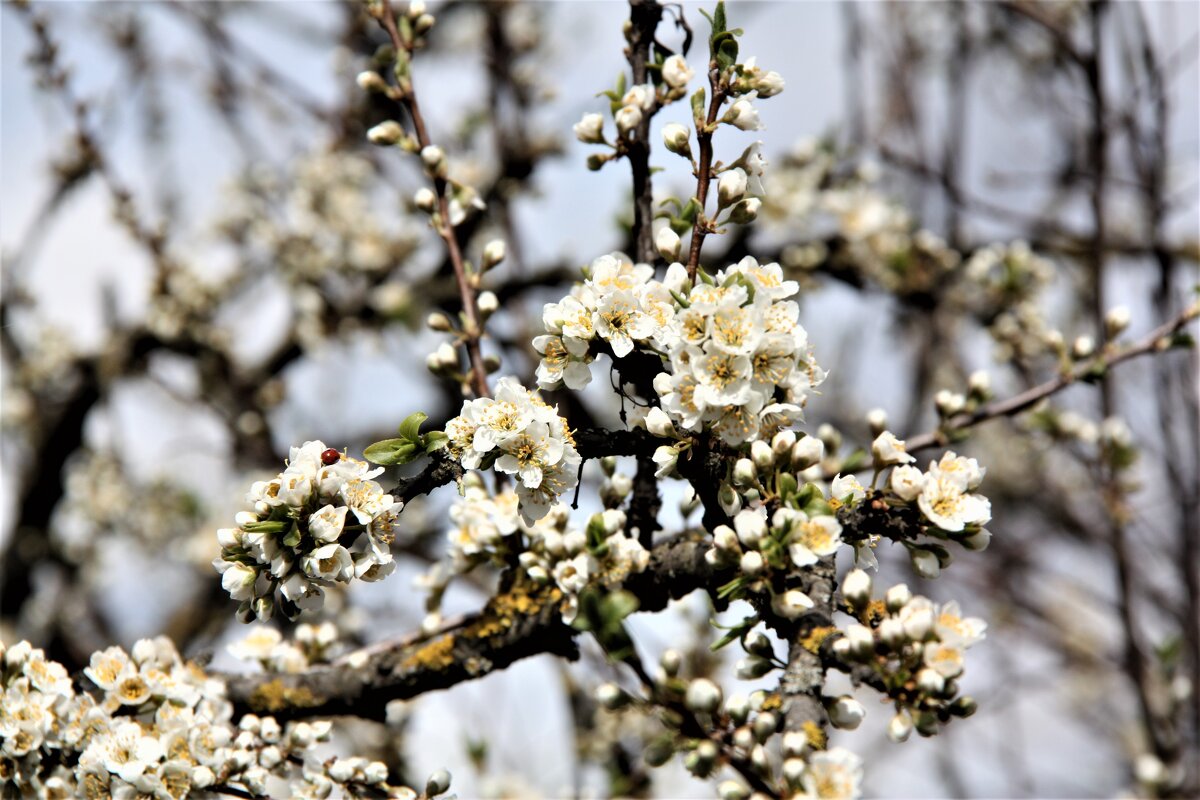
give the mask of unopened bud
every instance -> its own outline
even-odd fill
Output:
[[[885,604],[888,611],[892,613],[897,613],[907,605],[912,600],[912,592],[904,583],[890,587],[885,594]]]
[[[387,84],[382,77],[375,71],[368,70],[359,73],[356,77],[356,82],[359,88],[368,92],[386,92],[388,88]]]
[[[750,707],[749,699],[745,695],[738,693],[727,698],[724,705],[725,712],[730,716],[734,723],[739,725],[744,723],[749,713]]]
[[[727,780],[718,785],[717,791],[719,800],[747,800],[751,795],[750,789],[740,782],[735,780]]]
[[[912,565],[917,574],[927,579],[936,579],[939,575],[941,570],[938,558],[933,552],[922,549],[913,549],[910,555]]]
[[[792,450],[792,465],[794,470],[804,470],[818,463],[824,458],[825,450],[825,444],[821,439],[813,436],[805,436],[797,441]]]
[[[722,700],[722,690],[717,684],[706,678],[700,678],[690,682],[685,695],[685,702],[688,708],[694,712],[712,714],[719,708]]]
[[[865,709],[862,704],[849,695],[844,695],[837,698],[830,706],[828,710],[831,723],[838,728],[846,730],[853,730],[857,728],[865,717]]]
[[[938,413],[943,417],[949,417],[961,412],[964,408],[966,403],[966,399],[962,394],[943,389],[937,392],[934,399]]]
[[[941,694],[945,687],[945,678],[939,673],[932,669],[924,668],[917,673],[916,679],[918,688],[925,694],[933,696],[937,696]]]
[[[660,255],[669,262],[677,261],[682,247],[682,241],[678,234],[668,226],[663,226],[657,233],[655,239],[655,245]]]
[[[755,551],[751,551],[743,554],[740,561],[740,570],[747,575],[752,576],[756,576],[762,572],[765,567],[765,562],[761,553]]]
[[[663,127],[662,134],[665,147],[671,152],[681,156],[690,158],[691,154],[689,130],[684,125],[677,123],[669,123]]]
[[[868,412],[866,416],[866,420],[870,428],[872,435],[877,437],[887,429],[888,425],[888,417],[886,411],[880,408],[875,408]]]
[[[797,440],[796,433],[791,430],[783,430],[776,433],[771,441],[771,446],[772,450],[776,456],[790,459],[790,453]]]
[[[367,135],[368,140],[373,144],[384,146],[394,145],[400,141],[404,135],[403,127],[397,122],[393,120],[388,120],[374,126],[368,130]]]
[[[750,198],[745,198],[736,203],[730,212],[730,222],[740,225],[746,225],[755,221],[761,208],[762,202],[759,198],[752,197]]]
[[[898,618],[890,617],[881,621],[878,627],[878,634],[881,641],[890,649],[894,651],[898,650],[907,642],[907,637],[903,623]]]
[[[720,208],[725,208],[741,200],[745,193],[748,185],[748,178],[744,170],[740,168],[735,168],[722,173],[718,181],[718,204]]]
[[[660,657],[660,665],[669,677],[675,677],[678,673],[681,667],[682,659],[678,651],[671,649],[666,649]]]
[[[506,256],[506,244],[504,240],[499,239],[495,239],[488,242],[482,253],[481,266],[482,271],[488,270],[500,263]]]
[[[441,312],[434,312],[428,315],[426,322],[427,326],[434,331],[443,332],[448,332],[452,330],[452,324],[450,318],[445,314]]]
[[[847,573],[842,583],[842,594],[847,603],[856,608],[865,606],[870,601],[872,592],[872,577],[862,569],[855,569]]]
[[[752,730],[756,738],[760,742],[764,742],[776,732],[779,723],[779,719],[773,712],[765,711],[757,715],[751,725]]]
[[[1129,327],[1131,320],[1131,313],[1127,306],[1118,306],[1109,310],[1105,317],[1105,328],[1107,337],[1111,339],[1116,337],[1123,332]]]
[[[733,474],[733,480],[736,485],[745,486],[753,484],[757,478],[757,471],[753,461],[744,457],[738,459],[735,463]]]
[[[429,173],[434,176],[442,176],[445,174],[446,166],[445,154],[441,147],[434,145],[428,145],[420,150],[420,156]]]
[[[980,398],[985,398],[989,396],[991,392],[991,381],[989,373],[985,370],[976,370],[969,375],[968,380],[968,389],[971,395]]]
[[[415,34],[419,36],[428,32],[435,24],[436,20],[433,15],[426,13],[422,13],[417,17],[413,23],[413,29]]]
[[[751,445],[751,458],[756,468],[761,472],[768,472],[774,465],[774,452],[771,446],[767,442],[760,440],[755,440]]]
[[[448,771],[443,769],[432,774],[429,778],[426,785],[426,795],[430,797],[445,793],[450,788],[451,776]]]
[[[436,208],[437,202],[437,196],[433,190],[427,187],[423,187],[415,193],[413,198],[414,204],[418,209],[428,213],[433,213]]]
[[[602,707],[608,710],[616,710],[627,704],[630,699],[629,695],[625,691],[615,684],[611,683],[604,683],[596,689],[596,700]]]
[[[913,728],[913,724],[911,718],[907,712],[903,711],[894,716],[888,725],[887,734],[892,741],[898,743],[906,741],[911,735]]]
[[[736,669],[737,677],[742,680],[754,680],[765,675],[774,669],[774,665],[771,661],[755,656],[748,656],[737,662]]]
[[[1076,338],[1073,343],[1072,348],[1072,354],[1077,359],[1084,359],[1089,357],[1095,353],[1095,343],[1093,337],[1084,335]]]

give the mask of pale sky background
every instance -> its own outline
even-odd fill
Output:
[[[980,712],[936,738],[894,746],[882,740],[889,709],[868,702],[868,719],[856,734],[835,733],[834,740],[868,756],[867,792],[879,796],[935,796],[944,791],[932,768],[938,750],[961,760],[968,788],[981,796],[1014,791],[1008,779],[1012,759],[1024,759],[1037,782],[1028,791],[1041,796],[1071,796],[1121,788],[1121,764],[1083,729],[1061,723],[1062,683],[1072,681],[1049,654],[993,631],[987,642],[971,651],[964,692],[991,685],[1016,662],[1021,682],[980,697]],[[582,113],[602,108],[594,97],[625,67],[620,29],[625,3],[596,1],[548,3],[545,30],[554,32],[549,77],[559,96],[537,118],[568,141],[567,155],[538,172],[539,199],[521,202],[518,211],[531,264],[564,257],[583,264],[613,246],[612,221],[629,187],[624,164],[591,174],[582,165],[588,149],[570,138],[570,126]],[[548,797],[559,796],[571,785],[571,734],[561,699],[559,667],[548,658],[522,661],[506,672],[419,700],[409,748],[416,777],[446,765],[455,775],[454,791],[466,799],[480,791],[467,766],[463,737],[492,733],[493,766],[509,769]],[[756,137],[765,140],[768,155],[781,152],[798,139],[832,131],[844,116],[843,8],[834,2],[731,3],[731,23],[747,28],[741,51],[785,76],[786,93],[761,104],[764,132],[718,136],[718,155],[735,153]],[[102,330],[98,292],[106,285],[116,289],[121,314],[136,318],[144,304],[145,260],[110,221],[107,195],[95,184],[74,197],[23,271],[48,320],[66,329],[81,348],[95,347]],[[66,128],[60,110],[35,94],[24,61],[30,39],[10,8],[0,13],[0,242],[6,253],[23,238],[47,189],[46,159],[58,150]],[[347,391],[331,403],[323,394],[295,404],[275,422],[281,446],[319,436],[339,441],[389,428],[399,411],[372,398],[402,393],[414,407],[433,395],[403,378],[407,370],[423,375],[423,356],[436,340],[427,336],[418,346],[359,353],[348,361],[340,351],[295,370],[288,381],[346,382]],[[1004,111],[1024,91],[1008,74],[974,85],[966,184],[1013,206],[1036,197],[1036,189],[1018,186],[1000,193],[984,182],[992,170],[1045,170],[1052,157],[1048,128]],[[136,386],[127,388],[114,412],[147,474],[187,466],[207,493],[229,492],[229,477],[222,473],[223,432],[210,420],[180,418],[178,409]],[[833,287],[805,305],[803,321],[821,354],[849,341],[864,357],[835,370],[861,396],[898,415],[901,369],[886,357],[892,336],[885,324],[847,324],[847,317],[885,320],[886,304]],[[220,208],[220,189],[236,166],[235,149],[211,113],[196,102],[195,79],[173,92],[171,124],[180,146],[173,164],[187,203],[185,216],[199,232]],[[99,4],[54,3],[57,32],[84,94],[121,90],[120,67],[91,31]],[[348,54],[321,53],[261,24],[241,26],[242,41],[287,63],[293,78],[325,101],[355,88],[335,83],[335,63]],[[434,137],[480,89],[476,58],[415,73]],[[1180,157],[1177,187],[1196,186],[1199,79],[1193,53],[1175,79],[1173,145]],[[1147,12],[1168,53],[1193,42],[1200,28],[1200,4],[1151,3]],[[648,658],[681,633],[679,618],[634,622],[639,642]],[[137,187],[147,183],[135,138],[125,135],[115,152],[119,172]],[[190,40],[174,17],[156,14],[156,43],[164,52]],[[364,592],[364,601],[385,603],[411,590],[404,574]],[[661,152],[653,162],[669,169],[654,180],[660,188],[683,187],[683,161]],[[288,7],[319,25],[336,23],[334,8],[323,2],[295,2]],[[674,766],[669,769],[679,796],[710,796]],[[282,138],[321,147],[323,132],[287,130]],[[130,613],[128,636],[151,632],[156,622]],[[668,121],[687,121],[686,103],[656,117],[656,130]],[[3,481],[5,533],[11,520],[14,480]],[[203,57],[177,47],[181,74]],[[450,613],[479,601],[461,592],[451,597]],[[1195,203],[1177,216],[1176,225],[1195,227]],[[1135,310],[1135,332],[1149,328],[1148,316]],[[705,23],[689,2],[688,17],[699,32]],[[365,359],[374,365],[368,381],[356,367]],[[822,418],[819,398],[810,412],[814,424]],[[699,66],[702,35],[689,60]],[[471,48],[470,32],[462,32],[462,50]],[[133,605],[139,595],[126,588],[124,598]]]

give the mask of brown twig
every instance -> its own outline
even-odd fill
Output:
[[[1192,305],[1173,319],[1153,330],[1136,343],[1119,350],[1111,350],[1097,359],[1009,398],[990,402],[973,411],[961,413],[950,418],[936,431],[909,437],[906,441],[908,451],[913,452],[948,443],[950,435],[995,418],[1011,416],[1026,410],[1042,400],[1077,382],[1096,377],[1117,365],[1133,358],[1165,349],[1170,337],[1200,315],[1200,303]]]
[[[436,174],[433,179],[438,211],[435,227],[439,235],[445,242],[457,283],[462,304],[465,324],[463,337],[471,368],[470,387],[477,397],[485,397],[490,395],[480,342],[483,333],[476,304],[475,289],[466,273],[466,267],[454,227],[450,221],[449,204],[446,193],[449,184],[445,177]],[[394,96],[409,114],[421,150],[432,145],[420,107],[415,88],[410,82],[405,86],[393,87]],[[413,42],[405,40],[400,34],[390,4],[383,2],[373,14],[387,33],[397,53],[407,53],[410,57],[414,51]]]
[[[697,189],[696,196],[700,209],[693,227],[692,238],[689,248],[687,268],[689,278],[694,284],[705,237],[710,231],[711,222],[706,217],[704,211],[711,178],[713,155],[712,140],[719,110],[725,99],[727,88],[723,85],[716,61],[712,59],[708,66],[708,71],[711,95],[704,126],[697,126],[697,137],[699,154],[696,174],[697,180]]]

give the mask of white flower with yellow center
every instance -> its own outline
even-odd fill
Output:
[[[533,422],[519,434],[506,440],[503,446],[504,454],[496,461],[495,468],[502,472],[519,475],[523,484],[529,488],[536,488],[542,481],[544,468],[558,462],[562,456],[564,444],[561,440],[550,436],[549,426],[542,422]]]
[[[774,527],[787,530],[784,541],[788,546],[789,557],[797,567],[805,567],[816,563],[822,558],[833,554],[841,544],[841,535],[842,527],[835,517],[828,515],[820,515],[810,518],[805,512],[788,509],[780,509],[772,519]]]
[[[950,532],[962,531],[967,525],[983,525],[991,519],[990,504],[986,498],[966,493],[962,474],[955,473],[937,475],[928,473],[922,491],[917,500],[919,508],[928,520],[938,528]]]
[[[697,391],[699,401],[711,406],[739,405],[745,402],[750,393],[751,362],[747,356],[728,353],[714,348],[706,351],[700,356],[692,360],[693,373],[701,385]]]
[[[592,359],[587,341],[572,337],[549,334],[533,338],[532,345],[541,356],[536,372],[539,386],[548,390],[555,389],[564,384],[571,390],[580,390],[591,382],[591,373],[588,365]]]
[[[923,658],[926,665],[935,671],[944,678],[955,678],[962,673],[964,665],[964,655],[963,648],[957,644],[942,642],[932,642],[925,645]]]
[[[699,381],[690,373],[672,375],[664,372],[655,376],[654,387],[660,398],[663,408],[686,430],[697,430],[701,423],[701,419],[707,407],[701,398],[697,398],[696,392],[700,385]]]
[[[964,491],[974,490],[979,486],[986,472],[978,463],[976,459],[958,456],[952,452],[946,452],[938,462],[931,462],[928,474],[940,477],[945,476],[953,479],[961,485]]]
[[[808,764],[802,779],[805,797],[823,800],[849,800],[860,796],[863,773],[861,758],[845,748],[835,747],[830,749],[812,753],[808,758]]]
[[[899,440],[891,431],[884,431],[878,435],[872,444],[871,448],[873,456],[877,465],[882,466],[913,463],[916,459],[905,451],[905,441]]]
[[[759,434],[761,422],[759,414],[762,409],[762,399],[760,395],[751,394],[742,405],[710,406],[706,412],[705,419],[710,422],[712,428],[727,445],[736,446],[755,439]]]
[[[889,481],[892,491],[905,502],[912,502],[923,492],[925,477],[921,470],[910,465],[902,465],[892,470]]]
[[[656,331],[654,319],[642,311],[635,295],[629,291],[616,291],[605,296],[601,301],[594,315],[596,333],[602,338],[608,341],[616,357],[624,357],[634,349],[634,340],[646,340]]]
[[[763,328],[761,317],[761,308],[755,305],[745,306],[724,305],[718,308],[712,315],[710,326],[712,344],[722,352],[735,355],[748,355],[755,351],[762,336]]]
[[[561,460],[542,469],[541,482],[535,487],[526,486],[523,482],[517,486],[516,492],[519,498],[519,512],[523,521],[529,525],[546,516],[562,494],[575,486],[578,481],[578,471],[581,459],[576,450],[568,445],[563,448]]]
[[[751,355],[751,379],[753,388],[757,391],[769,394],[773,392],[775,386],[785,386],[796,365],[796,351],[791,337],[777,333],[768,333],[760,337],[757,347]]]
[[[308,517],[308,527],[310,535],[317,541],[323,543],[336,542],[340,536],[344,527],[346,515],[349,509],[345,506],[326,505]]]
[[[348,582],[354,573],[354,567],[351,555],[346,548],[336,543],[330,543],[312,551],[300,560],[301,568],[305,574],[312,578],[334,582]]]
[[[776,263],[760,265],[754,257],[746,256],[736,265],[730,267],[723,272],[723,276],[736,275],[743,275],[751,282],[755,289],[756,302],[760,297],[771,300],[779,300],[796,295],[799,289],[797,281],[784,280],[782,268]]]
[[[744,286],[734,283],[728,286],[720,285],[712,285],[699,281],[690,291],[687,298],[690,306],[702,311],[711,311],[722,305],[740,306],[746,303],[748,299],[748,292]]]
[[[945,643],[958,645],[964,648],[969,647],[985,638],[986,624],[982,619],[971,617],[963,618],[958,602],[951,601],[942,605],[935,613],[935,629],[940,640]]]
[[[595,337],[596,333],[593,315],[593,310],[572,296],[568,296],[559,303],[553,313],[554,317],[559,320],[559,331],[554,331],[548,326],[548,330],[579,339],[584,340],[589,340]],[[550,314],[550,306],[547,306],[547,314]]]

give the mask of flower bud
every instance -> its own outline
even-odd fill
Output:
[[[492,291],[484,291],[478,296],[476,304],[479,311],[486,316],[495,312],[498,308],[498,298]]]
[[[432,774],[427,781],[425,792],[428,797],[432,797],[444,793],[449,789],[451,781],[451,775],[447,770],[443,769]]]
[[[985,398],[989,396],[991,392],[991,383],[990,374],[985,370],[977,370],[968,375],[968,389],[970,394],[975,397],[981,398]]]
[[[717,791],[719,800],[747,800],[751,795],[750,789],[740,782],[735,780],[727,780],[718,785]]]
[[[841,588],[843,597],[850,606],[857,608],[865,606],[870,601],[872,592],[872,577],[862,569],[853,569],[844,577]]]
[[[797,440],[796,433],[791,430],[782,430],[775,434],[771,442],[771,447],[776,456],[790,458],[790,453]]]
[[[888,425],[888,417],[886,411],[881,408],[875,408],[868,412],[866,416],[866,420],[873,436],[877,436],[884,432]]]
[[[382,77],[375,71],[368,70],[359,73],[356,77],[356,82],[359,88],[368,92],[386,92],[388,88],[387,84]]]
[[[679,123],[669,123],[662,128],[662,135],[665,147],[668,151],[687,158],[691,158],[690,133],[687,127]]]
[[[764,742],[774,734],[778,728],[779,718],[772,712],[766,711],[758,714],[752,722],[751,727],[755,737],[760,742]]]
[[[387,120],[369,129],[367,133],[368,140],[373,144],[384,146],[396,145],[404,137],[404,132],[402,126],[397,122],[393,120]]]
[[[764,99],[780,94],[784,89],[785,83],[782,77],[778,72],[773,71],[769,71],[755,78],[751,84],[752,88],[756,91],[759,97]]]
[[[646,764],[652,767],[659,767],[666,763],[674,754],[674,748],[670,739],[660,739],[653,740],[647,744],[642,754],[643,760]]]
[[[813,436],[805,436],[796,442],[791,454],[793,470],[804,470],[818,463],[824,458],[825,450],[825,444],[821,439]]]
[[[626,692],[614,683],[604,683],[599,686],[596,691],[596,700],[602,707],[608,710],[616,710],[627,704],[631,698]]]
[[[910,716],[906,711],[902,711],[893,717],[888,726],[887,733],[888,737],[894,742],[898,743],[906,741],[911,735],[913,728],[913,724]]]
[[[906,584],[901,583],[891,587],[887,591],[885,595],[885,604],[888,611],[892,613],[897,613],[907,605],[911,601],[912,597],[911,591]]]
[[[737,677],[742,680],[754,680],[765,675],[774,669],[774,665],[771,661],[755,656],[748,656],[737,661],[736,670]]]
[[[674,438],[676,437],[676,433],[673,423],[667,413],[658,407],[654,407],[647,413],[645,421],[647,430],[656,436]]]
[[[663,226],[658,232],[655,237],[655,245],[660,255],[669,262],[677,261],[682,247],[682,241],[678,234],[669,226]]]
[[[428,145],[420,150],[420,157],[426,168],[429,173],[434,176],[444,176],[446,169],[446,163],[445,154],[441,147],[434,145]]]
[[[961,539],[960,542],[966,549],[974,551],[985,551],[990,543],[991,533],[986,529],[982,528],[977,531]]]
[[[826,451],[836,453],[841,447],[843,439],[840,431],[832,425],[824,423],[818,427],[817,434],[817,438],[823,442]]]
[[[667,649],[662,654],[660,658],[660,665],[670,678],[676,677],[681,667],[682,661],[680,653],[673,649]]]
[[[718,181],[718,204],[720,208],[725,208],[735,203],[742,198],[746,191],[748,184],[746,172],[739,168],[735,168],[722,173]]]
[[[584,115],[580,121],[573,126],[573,130],[577,139],[583,143],[592,144],[604,143],[603,128],[603,116],[598,113],[589,113]]]
[[[747,575],[756,576],[762,572],[765,567],[765,562],[761,553],[754,551],[750,551],[743,554],[740,561],[740,570]]]
[[[933,552],[922,549],[913,549],[910,554],[911,563],[918,575],[927,579],[936,579],[940,573],[940,566],[938,558]]]
[[[733,480],[736,485],[741,486],[745,486],[753,484],[757,478],[757,471],[753,461],[747,458],[741,457],[735,463],[733,474]]]
[[[774,465],[774,452],[771,447],[767,442],[760,440],[755,440],[751,445],[751,459],[758,471],[765,472],[771,470]]]
[[[695,74],[688,66],[685,58],[681,55],[676,54],[669,57],[663,62],[661,70],[663,81],[670,87],[676,89],[685,87]]]
[[[870,628],[859,624],[850,624],[845,631],[845,640],[848,641],[849,654],[852,658],[864,659],[874,653],[875,643],[874,635]]]
[[[763,202],[759,198],[753,197],[741,199],[731,210],[729,219],[733,224],[746,225],[755,221]]]
[[[729,516],[734,516],[741,510],[742,504],[742,499],[739,493],[728,483],[723,483],[718,492],[718,501],[723,511]]]
[[[962,394],[943,389],[937,392],[934,399],[936,408],[939,414],[943,417],[950,417],[960,412],[964,409],[966,403],[966,399]]]
[[[757,130],[762,128],[757,111],[748,100],[738,100],[730,109],[721,120],[742,130]]]
[[[418,209],[427,213],[433,213],[437,205],[437,196],[434,191],[427,187],[423,187],[414,194],[413,200],[414,204]]]
[[[901,649],[907,640],[904,625],[898,618],[890,617],[881,621],[877,629],[880,640],[890,649],[894,651]]]
[[[452,330],[452,325],[451,321],[447,315],[441,312],[434,312],[428,315],[426,322],[427,326],[432,330],[440,332],[448,332]]]
[[[934,670],[929,668],[924,668],[917,672],[916,680],[918,688],[927,695],[933,696],[937,696],[941,694],[945,687],[945,679],[941,674]]]
[[[841,695],[829,707],[828,712],[831,723],[837,728],[847,730],[855,730],[865,717],[865,709],[862,704],[849,695]]]
[[[977,709],[977,703],[971,696],[963,696],[954,700],[949,709],[951,714],[958,717],[965,718],[974,714]]]
[[[436,19],[433,15],[426,13],[422,13],[416,17],[413,23],[413,27],[414,33],[418,36],[424,35],[435,25]]]
[[[935,622],[932,608],[924,607],[906,615],[902,623],[905,634],[914,641],[919,642],[925,641],[933,631]]]
[[[495,239],[488,242],[482,253],[481,266],[482,271],[486,271],[503,261],[506,256],[506,244],[504,240],[500,239]]]
[[[772,596],[772,610],[778,615],[787,619],[795,619],[814,606],[813,600],[806,594],[800,590],[792,589]]]
[[[643,116],[641,109],[634,105],[625,105],[615,115],[615,122],[620,133],[624,136],[628,136],[630,132],[635,130],[641,124]]]
[[[743,694],[737,693],[728,697],[725,702],[724,707],[725,712],[729,715],[735,724],[740,725],[744,723],[748,716],[750,708],[749,699]]]
[[[685,700],[686,705],[692,712],[713,714],[719,708],[722,700],[722,690],[717,684],[706,678],[700,678],[690,682],[686,691]]]
[[[735,553],[740,553],[741,549],[737,535],[732,529],[725,525],[721,525],[716,528],[714,532],[714,544],[719,550]]]
[[[586,163],[587,168],[591,171],[596,171],[600,169],[609,161],[614,157],[610,154],[602,153],[595,153],[588,156]]]
[[[1116,337],[1127,329],[1131,321],[1131,313],[1127,306],[1116,306],[1108,311],[1104,319],[1106,336],[1111,339]]]
[[[782,773],[785,779],[790,786],[798,786],[801,782],[806,770],[806,764],[802,758],[788,758],[784,760],[782,767]]]
[[[1084,359],[1093,355],[1095,351],[1095,340],[1090,336],[1083,335],[1076,338],[1073,343],[1072,348],[1072,354],[1077,359]]]

